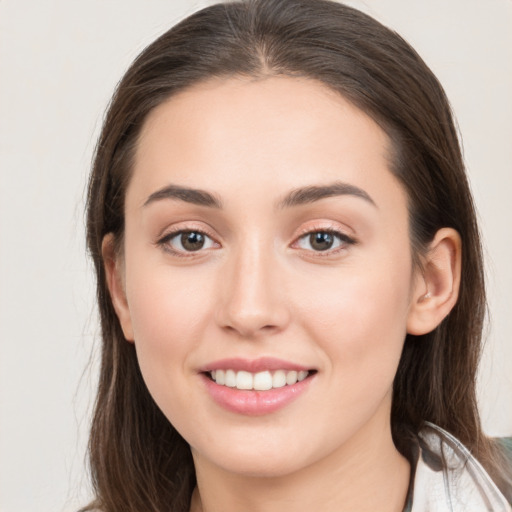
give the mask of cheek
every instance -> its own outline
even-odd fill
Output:
[[[188,423],[189,419],[185,411],[200,410],[201,405],[197,400],[197,395],[190,391],[190,377],[194,377],[194,365],[190,362],[200,346],[204,336],[206,311],[211,309],[204,286],[197,288],[192,285],[197,282],[183,277],[183,273],[174,271],[170,268],[152,266],[144,271],[139,267],[137,276],[132,275],[131,289],[127,289],[134,334],[138,362],[145,383],[152,397],[172,425],[181,432],[188,432],[191,427]]]
[[[170,389],[169,385],[176,380],[176,376],[190,370],[189,357],[200,344],[211,306],[210,294],[207,292],[208,282],[198,276],[191,278],[190,273],[181,269],[175,269],[166,265],[146,265],[140,260],[140,264],[134,265],[127,281],[127,294],[133,328],[136,349],[140,367],[149,389],[157,400],[159,389]]]
[[[168,269],[164,269],[160,272],[155,268],[154,275],[149,275],[139,283],[135,285],[133,290],[127,290],[130,310],[136,342],[147,343],[162,343],[167,346],[170,342],[177,343],[186,343],[189,336],[183,337],[186,332],[191,334],[197,330],[201,322],[200,311],[207,307],[204,289],[196,289],[190,286],[190,282],[180,278],[179,274],[174,275]]]
[[[381,262],[365,262],[340,269],[333,269],[332,273],[320,272],[311,275],[309,282],[305,282],[293,292],[297,297],[301,296],[300,316],[314,321],[319,330],[336,331],[342,338],[351,333],[380,332],[384,335],[389,329],[405,333],[405,323],[409,306],[411,283],[411,266],[409,260],[397,258],[392,265]]]
[[[346,389],[358,388],[352,395],[357,399],[364,390],[380,386],[389,386],[394,378],[406,333],[406,326],[410,289],[410,263],[404,260],[403,265],[383,265],[385,271],[376,264],[350,268],[321,280],[317,280],[306,287],[310,293],[302,295],[304,299],[297,316],[302,321],[303,327],[315,341],[327,359],[326,364],[333,369],[332,375],[334,380],[342,380]]]

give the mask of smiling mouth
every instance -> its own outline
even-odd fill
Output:
[[[221,386],[243,390],[267,391],[268,390],[282,388],[286,386],[291,386],[306,379],[316,371],[313,370],[302,370],[298,371],[292,370],[286,370],[264,371],[253,373],[246,371],[237,371],[230,369],[225,370],[219,369],[206,372],[205,373],[212,381]]]

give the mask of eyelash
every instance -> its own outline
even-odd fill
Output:
[[[339,246],[333,249],[329,248],[325,250],[306,249],[307,252],[312,253],[319,257],[325,257],[330,256],[347,249],[347,246],[358,244],[355,239],[336,229],[330,228],[321,228],[317,229],[309,229],[302,232],[291,245],[292,248],[301,248],[297,245],[302,241],[315,234],[325,234],[330,235],[338,240]],[[196,251],[188,251],[184,249],[174,249],[170,244],[171,241],[186,234],[197,234],[202,236],[209,240],[211,244],[215,244],[220,248],[220,244],[214,240],[212,236],[200,229],[180,229],[166,234],[157,241],[157,245],[163,248],[166,252],[170,253],[174,256],[186,258],[192,257],[196,254],[202,253],[205,249],[201,247]],[[205,248],[210,250],[212,246]]]
[[[338,247],[315,251],[314,248],[306,251],[309,252],[314,253],[315,257],[326,257],[334,255],[342,251],[346,250],[348,246],[357,244],[356,240],[339,230],[331,228],[320,228],[318,229],[308,229],[301,234],[292,245],[292,247],[297,246],[302,241],[307,239],[316,234],[326,234],[331,236],[338,240],[339,245]]]
[[[179,229],[166,234],[161,238],[157,241],[157,245],[163,248],[167,252],[174,256],[186,258],[191,257],[195,254],[203,252],[203,247],[202,247],[196,251],[178,250],[174,249],[169,243],[174,239],[178,239],[185,234],[197,234],[202,236],[206,239],[210,240],[214,244],[220,245],[210,235],[203,230],[199,229],[195,229]],[[180,244],[183,246],[180,240]],[[212,247],[207,247],[208,249]]]

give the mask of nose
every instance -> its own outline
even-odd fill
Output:
[[[280,332],[287,326],[290,318],[290,312],[287,305],[286,292],[283,281],[283,276],[275,257],[271,250],[266,249],[263,243],[255,242],[247,245],[226,262],[226,271],[220,276],[221,282],[220,287],[222,291],[217,311],[217,322],[222,328],[236,333],[243,338],[255,338],[262,335]]]

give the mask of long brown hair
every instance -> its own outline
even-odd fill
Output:
[[[502,488],[506,487],[496,449],[482,432],[476,404],[475,378],[480,355],[482,327],[486,308],[482,256],[475,211],[448,100],[439,82],[417,53],[398,35],[362,12],[328,0],[250,0],[215,5],[198,12],[168,31],[142,52],[121,80],[111,102],[97,147],[88,191],[87,240],[97,273],[97,293],[103,340],[99,386],[90,438],[90,463],[97,500],[91,507],[104,511],[187,511],[195,481],[193,463],[188,445],[156,406],[142,379],[133,345],[125,340],[109,296],[101,251],[102,237],[111,232],[122,251],[125,193],[140,130],[149,112],[177,92],[212,77],[289,75],[312,78],[335,90],[373,118],[387,133],[393,145],[392,169],[409,195],[410,233],[414,255],[421,255],[439,228],[452,226],[462,237],[462,278],[458,303],[437,329],[423,336],[407,336],[394,385],[391,423],[394,441],[400,452],[409,457],[410,442],[427,419],[454,434],[476,455]]]

